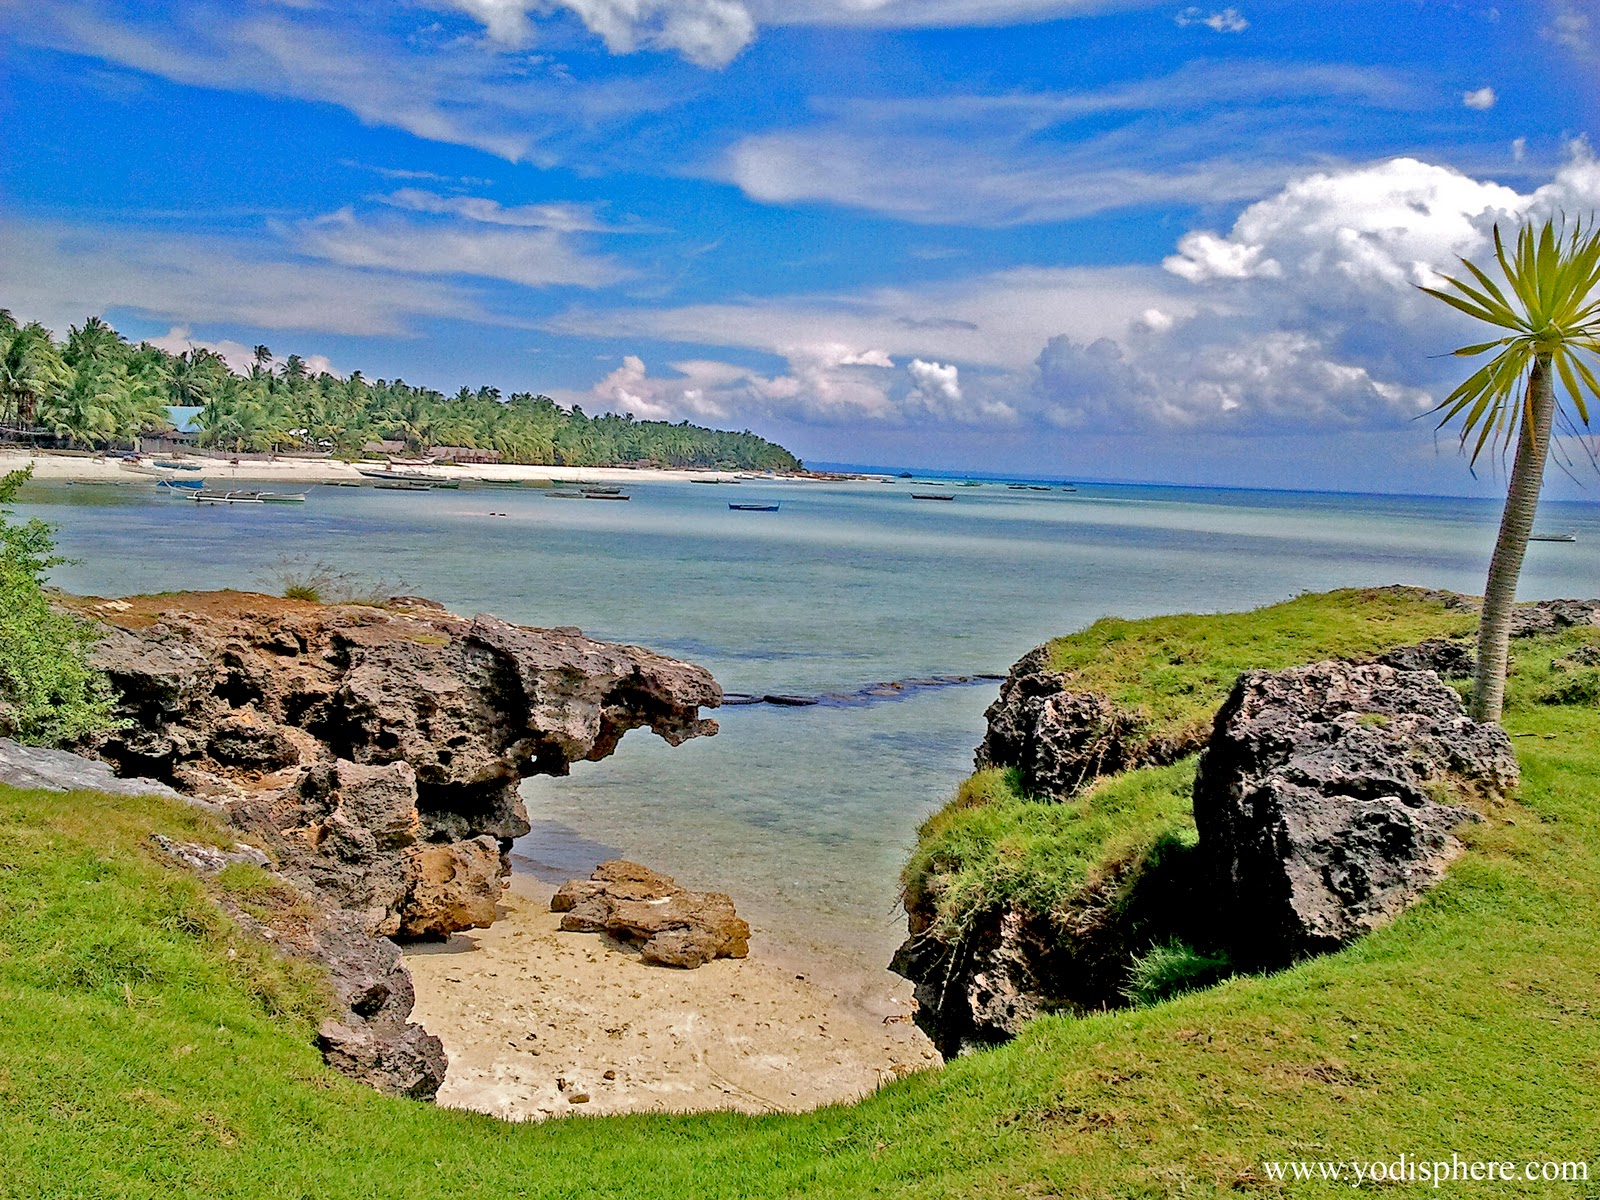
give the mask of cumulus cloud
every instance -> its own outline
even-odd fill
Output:
[[[1595,53],[1591,15],[1574,0],[1554,0],[1551,4],[1551,19],[1541,32],[1545,37],[1583,59],[1590,57]]]
[[[1528,194],[1445,167],[1405,158],[1307,175],[1241,213],[1228,232],[1194,231],[1184,237],[1164,266],[1201,298],[1191,316],[1164,329],[1158,343],[1130,337],[1088,339],[1065,334],[1051,340],[1037,360],[1036,390],[1048,420],[1063,427],[1105,430],[1203,429],[1254,433],[1303,429],[1370,429],[1396,426],[1426,411],[1457,379],[1460,363],[1438,355],[1473,338],[1470,322],[1416,289],[1457,268],[1459,255],[1481,261],[1490,252],[1492,225],[1563,212],[1590,212],[1600,201],[1600,164],[1581,141],[1552,182]]]
[[[891,398],[883,372],[894,364],[882,351],[853,349],[839,342],[788,346],[784,352],[788,370],[768,376],[752,369],[713,360],[684,360],[669,364],[674,376],[650,376],[640,356],[626,355],[622,365],[595,384],[590,393],[603,407],[646,419],[667,420],[690,419],[728,420],[762,416],[817,423],[883,422],[900,420],[904,412]]]
[[[1243,33],[1249,26],[1249,21],[1245,19],[1238,9],[1231,7],[1208,14],[1201,8],[1192,6],[1178,13],[1175,19],[1179,27],[1204,26],[1220,33]]]
[[[1486,86],[1475,90],[1471,90],[1464,93],[1462,99],[1464,106],[1481,111],[1486,111],[1494,107],[1497,101],[1497,95],[1492,87]]]

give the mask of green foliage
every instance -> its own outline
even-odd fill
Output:
[[[44,573],[62,560],[55,555],[50,527],[34,519],[20,524],[8,520],[3,506],[11,502],[32,471],[13,472],[0,479],[0,731],[27,744],[66,745],[112,725],[113,698],[105,677],[88,665],[87,657],[98,636],[90,623],[52,608],[43,584]]]
[[[1198,951],[1176,938],[1155,946],[1134,960],[1129,981],[1123,992],[1124,997],[1132,1003],[1144,1005],[1165,1001],[1183,993],[1214,986],[1232,974],[1232,965],[1226,953]]]
[[[1449,290],[1421,289],[1461,312],[1495,327],[1512,331],[1505,336],[1457,349],[1454,355],[1472,358],[1494,350],[1499,352],[1452,392],[1434,411],[1441,413],[1439,426],[1460,420],[1462,449],[1476,432],[1471,457],[1474,463],[1487,445],[1512,445],[1531,409],[1517,399],[1538,359],[1546,358],[1579,419],[1587,426],[1589,417],[1586,395],[1600,398],[1600,384],[1586,358],[1600,352],[1600,231],[1586,231],[1580,221],[1569,232],[1557,233],[1553,219],[1537,229],[1530,223],[1519,228],[1513,251],[1508,252],[1497,224],[1494,230],[1496,260],[1507,286],[1504,291],[1489,274],[1468,260],[1460,260],[1475,282],[1446,277]]]
[[[1116,1197],[1349,1196],[1349,1184],[1278,1186],[1263,1178],[1261,1161],[1410,1155],[1589,1160],[1593,1179],[1600,1101],[1590,1067],[1600,1060],[1595,984],[1600,972],[1600,806],[1600,709],[1538,703],[1523,693],[1523,666],[1569,654],[1579,637],[1520,644],[1508,715],[1525,771],[1516,804],[1468,832],[1469,852],[1419,906],[1345,951],[1266,977],[1241,977],[1156,1004],[1083,1018],[1035,1020],[1016,1042],[891,1084],[859,1103],[801,1115],[584,1118],[520,1125],[378,1096],[329,1073],[311,1045],[312,1009],[265,1003],[275,960],[247,958],[249,943],[192,906],[195,885],[148,854],[148,833],[219,842],[225,835],[188,807],[156,801],[0,791],[0,1149],[5,1195],[23,1200],[158,1200],[195,1194],[223,1200],[438,1198],[480,1195],[539,1198],[996,1200],[1018,1196]],[[1496,1197],[1549,1197],[1549,1184],[1497,1184]],[[259,900],[258,882],[244,875],[237,889]]]
[[[122,443],[167,426],[166,405],[201,406],[202,444],[241,453],[315,449],[353,457],[371,440],[400,440],[415,454],[444,446],[497,451],[507,462],[582,466],[646,463],[672,467],[793,470],[801,465],[788,451],[749,432],[722,431],[609,414],[589,418],[578,406],[564,410],[547,396],[521,391],[504,398],[498,388],[461,389],[452,397],[396,379],[369,381],[358,371],[343,380],[326,373],[312,374],[301,356],[291,355],[275,370],[270,350],[262,346],[246,374],[236,374],[217,353],[198,347],[173,356],[147,343],[132,346],[99,318],[90,317],[59,346],[41,325],[20,326],[0,309],[0,419],[22,430],[43,431],[70,445],[99,447]]]

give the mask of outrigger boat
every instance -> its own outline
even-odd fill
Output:
[[[727,507],[731,510],[739,511],[772,512],[779,511],[779,504],[740,504],[730,503]]]
[[[1529,535],[1529,541],[1568,543],[1574,543],[1578,540],[1575,532],[1561,532],[1559,533],[1535,533]]]
[[[159,479],[155,485],[160,489],[165,489],[177,491],[189,491],[203,489],[205,485],[204,479],[185,480],[172,479]]]
[[[198,502],[207,503],[305,503],[307,493],[274,493],[251,490],[234,490],[226,492],[212,492],[196,491],[191,493],[191,498]]]
[[[911,498],[915,500],[940,501],[953,501],[955,497],[951,494],[913,493]]]

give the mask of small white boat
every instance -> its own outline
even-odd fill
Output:
[[[1567,543],[1574,543],[1578,540],[1575,532],[1553,532],[1551,533],[1534,533],[1529,536],[1529,541]]]
[[[190,494],[195,502],[205,504],[260,504],[265,502],[259,492],[213,492],[197,491]]]

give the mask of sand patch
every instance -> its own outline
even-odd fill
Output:
[[[885,984],[862,993],[857,982],[813,964],[789,961],[764,951],[757,936],[747,960],[718,960],[692,971],[646,965],[629,949],[602,935],[561,932],[547,904],[554,888],[518,874],[493,927],[409,947],[405,956],[418,992],[414,1018],[443,1040],[451,1066],[437,1102],[513,1119],[585,1114],[733,1109],[746,1112],[799,1111],[858,1098],[892,1078],[939,1063],[930,1044],[909,1020],[909,991]]]

